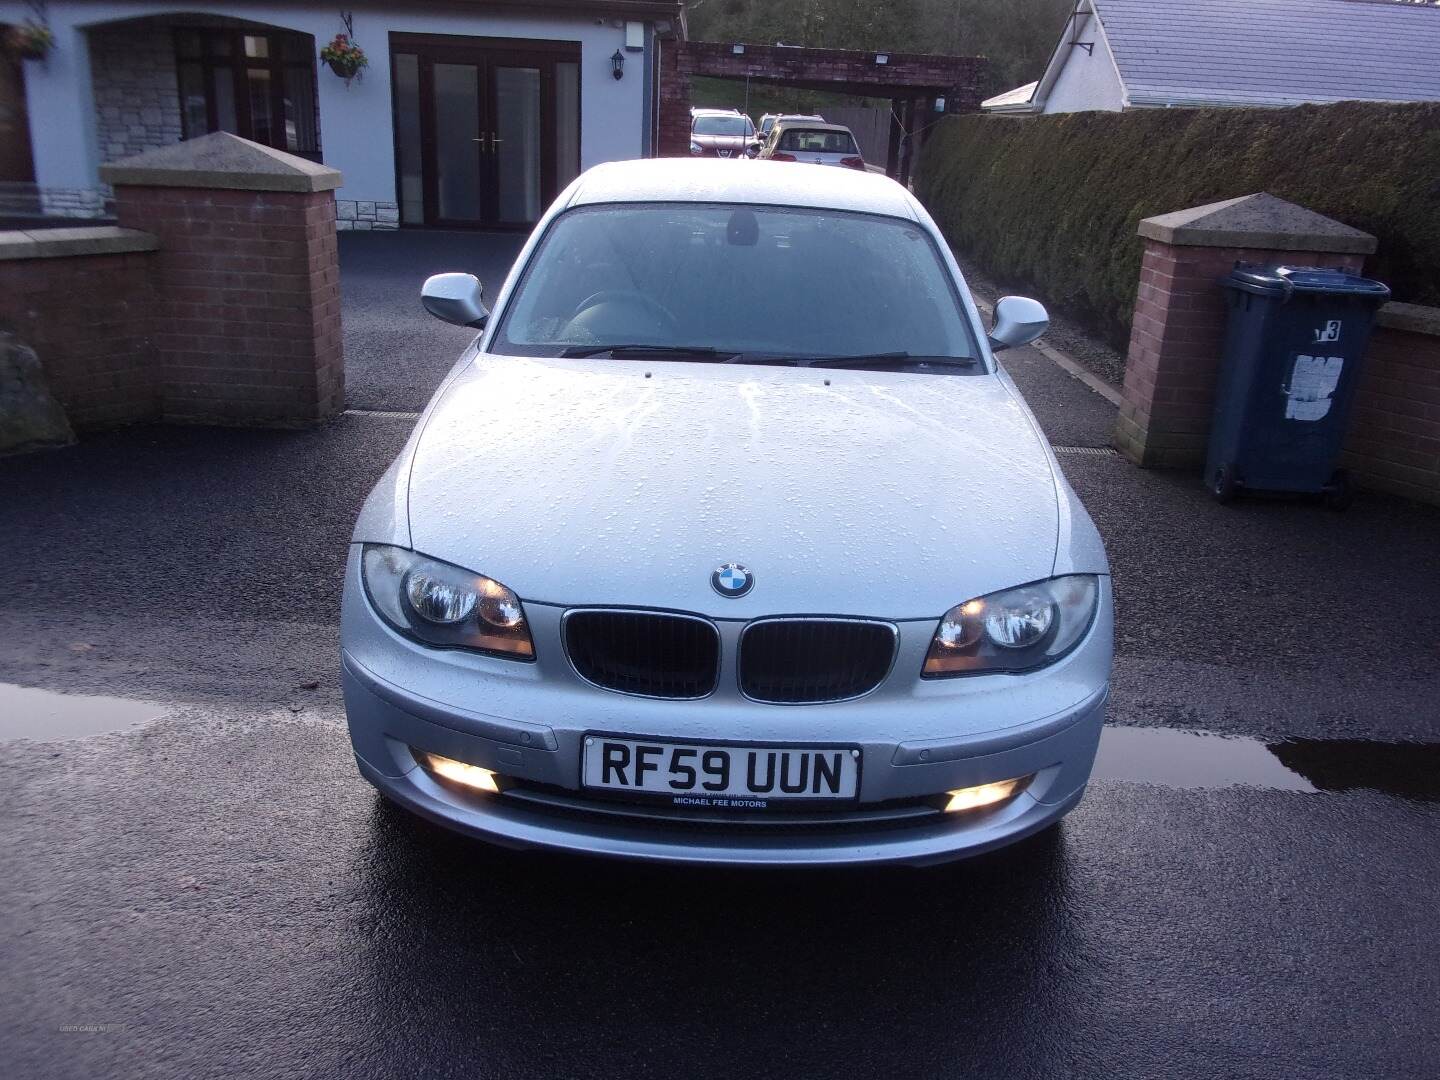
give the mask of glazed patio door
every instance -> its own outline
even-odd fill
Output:
[[[426,219],[438,223],[479,224],[485,221],[489,193],[483,172],[487,156],[486,104],[482,97],[484,82],[481,65],[434,62],[430,67],[430,137],[427,141]]]
[[[560,188],[579,171],[578,61],[568,51],[480,48],[461,39],[418,39],[413,45],[397,34],[393,46],[397,167],[402,223],[458,227],[524,227],[534,223]]]
[[[542,72],[539,67],[496,64],[490,64],[491,144],[490,166],[494,204],[493,222],[502,225],[532,225],[542,213],[543,129],[541,107]]]

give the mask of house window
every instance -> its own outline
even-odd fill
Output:
[[[185,139],[221,130],[319,162],[320,146],[317,117],[313,39],[308,35],[284,31],[254,31],[243,29],[178,29],[175,34],[178,79],[183,133]]]

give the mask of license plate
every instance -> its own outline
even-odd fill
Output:
[[[763,808],[771,801],[827,801],[854,800],[858,792],[859,752],[850,747],[755,747],[680,743],[593,735],[585,737],[582,764],[583,786],[618,793],[666,797],[676,805],[745,808]]]

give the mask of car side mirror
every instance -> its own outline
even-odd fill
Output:
[[[421,298],[424,308],[434,317],[453,324],[479,329],[484,327],[490,313],[483,304],[483,286],[475,276],[467,273],[444,273],[429,277],[422,286]]]
[[[1049,319],[1044,306],[1034,299],[1015,296],[1006,296],[996,301],[989,339],[993,352],[1028,344],[1042,336],[1048,327]]]

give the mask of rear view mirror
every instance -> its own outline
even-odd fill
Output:
[[[994,308],[992,328],[989,335],[992,350],[996,351],[1028,344],[1041,336],[1048,327],[1048,315],[1044,307],[1037,301],[1026,297],[1008,296],[998,300]]]
[[[428,313],[443,321],[476,329],[484,327],[489,314],[483,303],[483,285],[474,275],[463,273],[444,273],[432,276],[425,281],[421,291],[422,304]]]

